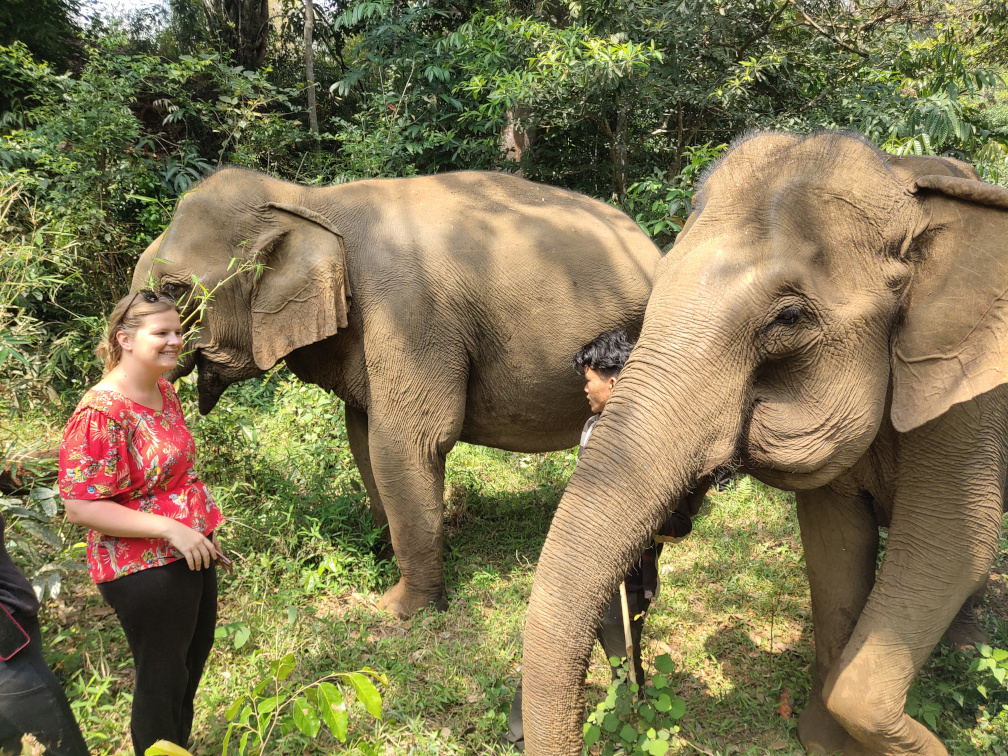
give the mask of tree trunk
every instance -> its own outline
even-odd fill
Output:
[[[525,165],[528,159],[528,151],[532,144],[534,133],[523,123],[529,116],[530,112],[527,106],[515,105],[506,111],[505,118],[505,123],[501,133],[500,148],[504,158],[515,161],[519,166],[515,174],[523,177]]]
[[[613,182],[614,198],[622,200],[626,193],[627,187],[628,145],[628,109],[618,92],[616,102],[617,107],[616,126],[610,131],[612,163],[613,167]]]
[[[317,137],[319,132],[317,114],[315,86],[313,67],[313,35],[314,13],[313,0],[305,0],[304,50],[308,100],[309,120],[310,131]]]

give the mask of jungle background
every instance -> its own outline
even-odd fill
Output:
[[[167,223],[177,198],[218,165],[240,164],[308,185],[465,169],[505,170],[602,198],[627,211],[664,249],[689,215],[694,180],[737,136],[751,129],[854,128],[891,153],[944,154],[971,162],[986,180],[1008,185],[1008,11],[999,0],[304,0],[168,0],[119,5],[72,0],[6,0],[0,7],[0,465],[10,550],[40,593],[46,650],[95,754],[129,753],[130,660],[119,625],[81,569],[84,532],[65,522],[54,490],[52,451],[79,396],[101,374],[93,350],[110,306],[127,290],[136,257]],[[377,599],[395,578],[394,561],[385,560],[348,450],[339,399],[296,380],[281,366],[259,379],[232,387],[209,417],[199,417],[190,380],[179,384],[199,452],[199,469],[231,519],[223,531],[237,570],[222,577],[219,637],[198,698],[195,753],[495,753],[520,668],[522,624],[536,559],[575,459],[572,451],[525,456],[459,444],[448,460],[446,555],[450,610],[396,623],[377,609]],[[589,673],[592,753],[800,753],[795,718],[807,698],[812,650],[809,599],[792,497],[742,477],[723,493],[711,495],[690,539],[665,551],[662,590],[645,630],[651,710],[633,706],[623,690],[606,691],[609,673],[599,650]],[[970,652],[939,646],[910,694],[907,710],[936,729],[954,754],[1008,754],[1008,581],[1004,541],[980,615],[992,644]]]

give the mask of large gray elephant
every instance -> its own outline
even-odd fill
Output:
[[[823,133],[804,138],[783,134],[757,134],[739,141],[705,178],[686,226],[657,272],[641,336],[565,492],[539,561],[526,624],[524,659],[524,726],[529,754],[580,753],[584,674],[597,619],[627,566],[685,491],[718,465],[732,464],[768,483],[797,493],[798,514],[811,592],[816,660],[809,704],[799,719],[798,735],[810,753],[946,754],[936,735],[904,713],[906,690],[955,615],[984,582],[998,549],[1008,456],[1008,190],[982,183],[953,163],[893,160],[854,134]],[[876,575],[880,526],[889,528],[884,560]]]
[[[146,250],[134,271],[134,289],[151,282],[183,298],[197,280],[215,292],[194,348],[170,378],[198,369],[199,411],[209,413],[228,384],[258,375],[281,360],[300,378],[335,392],[344,402],[349,443],[379,526],[387,522],[402,578],[383,598],[383,605],[403,618],[426,605],[444,606],[442,553],[444,457],[458,440],[522,452],[538,452],[572,447],[589,412],[580,381],[569,365],[574,352],[601,331],[619,327],[638,332],[660,252],[632,219],[613,207],[581,195],[499,173],[464,172],[407,179],[364,180],[325,188],[302,187],[251,171],[231,168],[216,172],[183,197],[167,230]],[[233,257],[246,262],[236,276]]]

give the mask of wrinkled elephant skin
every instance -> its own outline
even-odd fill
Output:
[[[906,691],[946,628],[954,641],[977,631],[970,611],[998,550],[1008,447],[1008,190],[982,183],[969,167],[948,159],[888,157],[853,133],[823,133],[801,138],[785,134],[756,134],[739,141],[705,179],[695,199],[694,212],[658,270],[638,342],[565,492],[539,561],[527,619],[523,665],[525,742],[530,755],[580,753],[584,673],[596,621],[630,561],[661,524],[670,505],[714,467],[730,463],[772,485],[795,491],[812,604],[816,661],[808,705],[799,720],[798,734],[809,753],[946,754],[934,733],[904,713]],[[889,527],[884,559],[876,572],[880,527]]]
[[[571,447],[588,415],[580,378],[570,368],[571,355],[600,332],[621,327],[638,333],[660,252],[630,218],[603,202],[499,173],[465,172],[418,178],[358,181],[326,188],[306,188],[243,169],[224,169],[210,176],[182,199],[169,227],[147,250],[135,269],[134,287],[154,283],[183,298],[197,279],[214,297],[200,317],[195,354],[188,355],[172,377],[197,369],[200,412],[209,413],[229,384],[260,374],[282,359],[297,376],[335,392],[345,403],[348,438],[378,525],[387,525],[403,579],[383,597],[383,604],[402,618],[427,605],[445,606],[442,570],[444,457],[458,440],[527,453]]]

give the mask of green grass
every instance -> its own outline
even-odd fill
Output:
[[[371,667],[387,675],[382,722],[358,714],[352,719],[347,747],[322,734],[316,744],[300,733],[276,734],[266,752],[280,754],[363,752],[351,744],[363,737],[387,754],[494,754],[520,670],[523,623],[537,557],[574,461],[573,451],[527,456],[459,444],[451,454],[447,471],[446,578],[451,607],[443,614],[424,612],[403,623],[378,610],[377,599],[398,578],[393,564],[376,557],[381,545],[346,444],[339,401],[280,372],[230,389],[211,417],[196,416],[192,386],[182,387],[204,474],[231,518],[222,535],[238,569],[221,579],[220,625],[225,636],[217,641],[197,700],[196,753],[218,754],[226,731],[225,709],[258,679],[268,661],[293,651],[298,661],[293,679],[306,684],[333,672]],[[792,497],[744,477],[727,493],[709,496],[691,538],[667,549],[661,560],[662,588],[645,629],[645,665],[667,652],[677,665],[671,685],[687,702],[676,753],[800,753],[795,717],[807,700],[813,648],[809,599]],[[63,680],[95,754],[127,753],[131,664],[122,631],[84,572],[67,573],[59,599],[47,601],[41,617],[50,660]],[[956,691],[976,685],[962,654],[938,650],[920,678],[919,697],[942,705],[938,731],[955,754],[1004,753],[1008,725],[1003,720],[980,726],[976,707],[963,709],[952,700]],[[983,617],[996,645],[1008,648],[1008,626],[999,615],[1006,593],[1004,544]],[[589,706],[601,700],[610,676],[600,649],[596,648],[589,674]],[[29,422],[32,436],[59,434],[58,422]],[[83,533],[63,524],[63,534],[79,542]],[[0,432],[26,431],[8,418]]]

